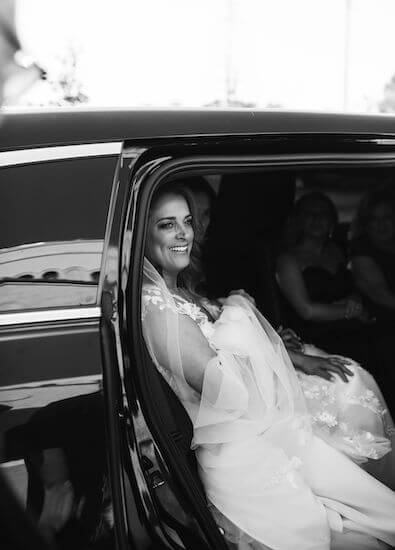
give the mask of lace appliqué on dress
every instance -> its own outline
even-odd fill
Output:
[[[146,316],[149,305],[152,305],[162,311],[167,308],[177,314],[186,315],[195,321],[205,336],[208,337],[213,330],[213,323],[209,321],[207,315],[195,304],[186,300],[182,297],[177,295],[172,295],[174,304],[164,298],[161,289],[155,286],[144,286],[142,296],[142,320]],[[177,393],[178,386],[176,381],[170,371],[164,369],[161,365],[157,364],[156,366],[158,370],[173,390]]]
[[[150,304],[157,307],[160,310],[164,310],[165,308],[169,308],[176,312],[177,312],[176,308],[172,307],[170,303],[164,299],[162,292],[159,288],[155,287],[146,287],[143,289],[142,300],[142,317],[143,321],[147,312],[147,309]]]
[[[152,305],[162,311],[167,308],[169,308],[177,314],[177,309],[170,303],[164,299],[163,294],[160,288],[154,286],[150,287],[146,285],[143,289],[142,298],[142,321],[146,317],[148,307]],[[156,367],[157,369],[172,389],[177,393],[178,386],[175,379],[171,372],[164,368],[160,365],[155,362]]]
[[[349,390],[341,391],[338,384],[317,379],[316,377],[300,374],[298,376],[308,407],[314,431],[325,438],[336,439],[344,450],[348,449],[347,453],[354,457],[358,462],[368,459],[377,459],[387,453],[389,443],[381,437],[377,438],[373,433],[344,420],[348,418],[349,414],[347,410],[349,406],[356,405],[369,410],[377,419],[383,419],[387,411],[382,405],[375,393],[371,389],[361,388],[361,393],[355,392]]]
[[[302,460],[296,456],[292,456],[287,465],[275,472],[265,484],[262,488],[266,489],[271,488],[283,482],[283,481],[287,481],[292,487],[297,488],[298,486],[295,474],[302,464]]]
[[[164,299],[162,291],[157,287],[150,287],[146,286],[143,290],[142,301],[142,318],[144,318],[146,314],[148,305],[151,304],[155,306],[160,310],[164,310],[166,308],[170,309],[175,313],[188,316],[200,326],[203,323],[209,322],[207,315],[202,310],[199,306],[178,295],[171,295],[174,301],[174,305],[169,301]]]
[[[345,400],[350,404],[355,404],[367,408],[377,415],[385,415],[386,409],[382,407],[379,400],[372,390],[367,389],[363,394],[357,395],[350,392],[346,392],[345,396]]]

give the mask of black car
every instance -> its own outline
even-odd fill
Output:
[[[152,364],[142,339],[140,295],[147,214],[153,191],[164,181],[203,177],[215,192],[226,186],[236,189],[240,220],[259,219],[261,237],[267,244],[259,275],[258,304],[276,327],[282,323],[272,265],[270,241],[285,219],[294,199],[302,189],[320,189],[330,194],[340,209],[339,242],[344,241],[353,212],[361,195],[372,186],[395,179],[395,118],[388,116],[363,116],[251,111],[176,111],[74,110],[4,112],[0,134],[0,327],[1,349],[0,386],[0,455],[1,463],[0,548],[23,548],[33,547],[135,549],[179,548],[217,550],[228,547],[210,512],[190,448],[192,428],[184,409]],[[231,254],[237,244],[237,233],[225,230],[222,254]],[[236,259],[249,269],[248,249]],[[68,509],[66,523],[59,520],[58,506]]]

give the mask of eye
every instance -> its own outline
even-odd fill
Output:
[[[159,229],[172,229],[174,227],[174,223],[173,221],[169,221],[167,222],[163,222],[158,225]]]
[[[192,225],[193,221],[192,216],[190,216],[186,218],[185,223],[187,225]]]

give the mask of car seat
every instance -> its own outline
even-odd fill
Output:
[[[255,299],[257,306],[265,317],[276,327],[281,321],[278,292],[275,280],[275,269],[277,245],[284,224],[293,204],[295,192],[295,174],[288,172],[261,172],[255,173],[225,175],[222,179],[212,220],[208,233],[207,244],[204,254],[204,269],[206,273],[207,296],[214,298],[226,296],[231,290],[244,289]]]

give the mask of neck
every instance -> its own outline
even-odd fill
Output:
[[[323,250],[325,246],[325,241],[324,240],[319,238],[310,237],[304,239],[301,244],[304,249],[312,252],[321,253]]]
[[[162,276],[169,290],[177,290],[177,274],[163,271]]]

